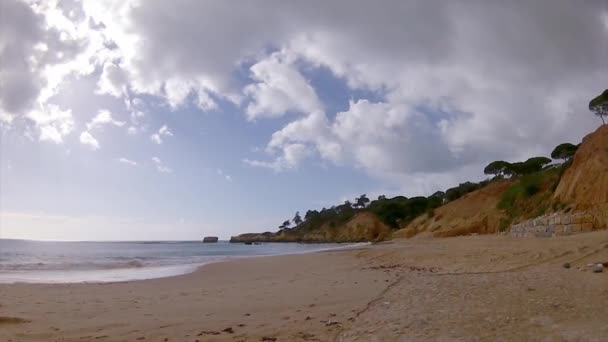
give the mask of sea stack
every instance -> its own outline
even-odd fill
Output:
[[[218,237],[214,236],[207,236],[203,238],[203,243],[217,243],[218,241]]]

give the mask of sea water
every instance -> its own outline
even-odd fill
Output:
[[[60,242],[0,239],[0,283],[15,283],[19,282],[36,283],[114,282],[158,278],[190,273],[204,264],[238,258],[262,256],[296,254],[355,247],[358,245],[324,244],[273,243],[257,245],[234,244],[226,242],[206,243],[187,241],[87,242]]]

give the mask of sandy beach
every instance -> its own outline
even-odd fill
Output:
[[[608,231],[573,236],[547,239],[516,239],[504,236],[477,236],[440,239],[419,239],[395,241],[352,250],[285,256],[244,259],[208,265],[191,274],[169,278],[109,284],[76,284],[48,285],[22,284],[0,285],[0,341],[358,341],[461,340],[563,340],[598,341],[608,339],[608,272],[592,273],[587,263],[608,261]]]

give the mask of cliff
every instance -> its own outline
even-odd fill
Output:
[[[570,205],[575,209],[582,210],[608,203],[608,125],[603,125],[593,133],[586,136],[576,153],[573,160],[572,165],[564,174],[554,194],[554,199],[559,202]]]
[[[476,233],[483,234],[498,232],[501,220],[506,216],[502,210],[498,209],[498,205],[504,192],[512,186],[514,182],[510,180],[500,180],[492,183],[483,188],[465,195],[436,209],[431,212],[418,217],[404,228],[394,233],[393,238],[407,238],[417,235],[422,236],[445,237],[471,234]]]
[[[553,196],[554,203],[567,208],[572,211],[579,212],[588,211],[594,216],[594,226],[604,228],[608,227],[608,125],[603,125],[594,132],[584,138],[574,157],[571,167],[566,170],[559,183]]]
[[[229,242],[238,243],[267,242],[287,242],[322,243],[333,242],[333,243],[354,242],[381,241],[390,236],[390,229],[377,218],[374,214],[367,212],[361,212],[356,214],[349,220],[343,224],[335,226],[330,223],[326,223],[317,228],[311,229],[304,225],[291,229],[287,229],[277,233],[266,232],[260,234],[252,233],[242,234],[231,238]]]
[[[518,236],[547,236],[566,235],[608,227],[608,126],[604,125],[584,138],[570,164],[547,168],[539,172],[512,179],[494,181],[482,189],[470,193],[431,212],[418,217],[405,227],[392,235],[396,238],[425,237],[444,237],[474,234],[487,234],[510,230]]]

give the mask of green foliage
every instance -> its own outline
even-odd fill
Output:
[[[498,206],[500,209],[509,210],[513,207],[516,201],[520,198],[530,198],[541,190],[543,183],[543,176],[540,172],[522,177],[517,183],[512,186],[503,194]]]
[[[506,191],[502,195],[501,199],[498,204],[498,208],[504,210],[506,217],[500,223],[499,229],[502,231],[508,228],[515,218],[526,219],[539,216],[545,213],[550,206],[552,195],[551,187],[559,178],[560,168],[547,169],[531,174],[525,175],[520,178]]]
[[[378,216],[380,220],[389,226],[397,229],[401,224],[406,224],[418,216],[429,210],[431,201],[425,197],[414,197],[410,199],[400,196],[394,198],[374,201],[369,205],[368,210]]]
[[[530,158],[524,162],[525,163],[523,164],[532,169],[536,169],[538,170],[533,172],[536,172],[542,170],[542,168],[551,163],[552,161],[551,159],[543,156],[539,156],[541,157],[534,157]]]
[[[365,208],[370,201],[366,194],[364,194],[359,197],[355,199],[354,207],[357,208]]]
[[[287,221],[284,221],[282,225],[279,226],[279,229],[285,229],[289,228],[290,224],[290,220],[285,220]]]
[[[608,117],[608,88],[603,93],[599,95],[590,101],[589,106],[589,110],[593,112],[597,116],[601,119],[603,124],[605,124],[604,117]]]
[[[300,225],[303,221],[302,220],[299,212],[296,212],[294,217],[292,221],[296,226]]]
[[[441,191],[436,192],[430,196],[428,198],[429,203],[428,204],[430,208],[436,208],[444,204],[446,200],[446,196],[445,192]]]
[[[523,162],[510,163],[504,173],[513,176],[521,176],[530,174],[541,171],[546,165],[551,163],[551,159],[544,157],[533,157]]]
[[[551,158],[556,159],[561,159],[567,162],[568,161],[572,159],[578,148],[578,146],[570,143],[563,143],[555,147],[551,154]]]
[[[484,169],[484,174],[489,175],[494,175],[499,177],[504,175],[511,165],[510,163],[503,161],[494,161],[487,165]]]
[[[471,192],[479,189],[489,183],[485,181],[484,182],[476,183],[469,182],[461,183],[459,186],[448,189],[445,193],[445,197],[448,202],[453,201]]]
[[[308,210],[304,217],[304,221],[291,231],[296,232],[300,232],[312,231],[321,228],[324,224],[328,224],[329,227],[335,227],[345,223],[353,217],[356,211],[352,208],[352,204],[347,200],[344,204],[337,206],[328,209],[324,208],[320,211],[314,210]]]
[[[314,219],[314,218],[319,216],[319,212],[316,210],[308,210],[305,215],[304,220],[308,221],[309,220]]]

